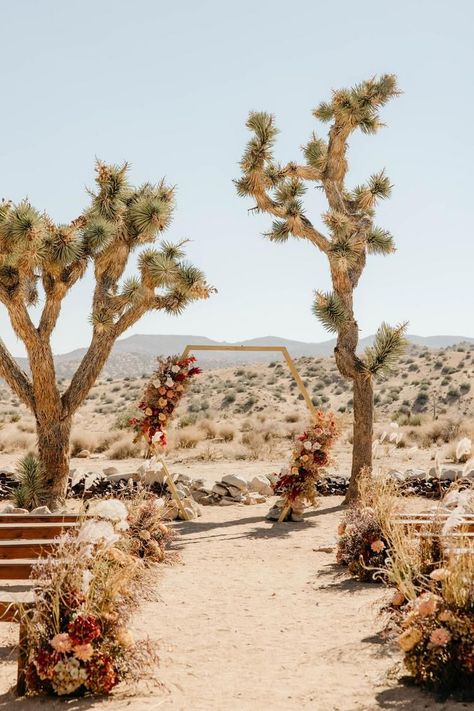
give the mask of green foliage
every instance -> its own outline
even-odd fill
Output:
[[[379,227],[375,227],[367,234],[367,251],[371,254],[376,254],[387,255],[396,251],[392,235],[387,231]]]
[[[395,366],[399,358],[406,350],[408,343],[405,336],[407,324],[402,324],[395,327],[390,327],[387,323],[383,322],[376,333],[373,346],[369,347],[365,350],[364,356],[361,362],[365,371],[371,375],[386,374],[390,372]]]
[[[329,292],[325,293],[317,291],[313,307],[313,313],[321,322],[328,332],[338,332],[344,325],[347,321],[348,317],[346,310],[342,302],[335,292]]]
[[[15,477],[19,484],[13,495],[15,506],[32,510],[42,504],[48,492],[45,479],[45,473],[42,465],[38,459],[29,453],[19,461],[15,475]]]

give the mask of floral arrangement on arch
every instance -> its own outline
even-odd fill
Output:
[[[61,540],[55,555],[39,560],[32,574],[36,601],[33,610],[23,610],[22,619],[25,629],[25,648],[27,659],[25,675],[27,695],[62,695],[109,694],[121,680],[140,680],[148,668],[151,672],[158,657],[148,642],[135,642],[127,626],[131,614],[142,597],[146,583],[142,564],[124,551],[121,547],[123,533],[127,528],[127,509],[121,501],[107,500],[99,504],[94,511],[94,518],[87,519],[77,531],[67,533]]]
[[[324,468],[332,463],[330,456],[330,451],[338,435],[338,430],[335,416],[333,412],[326,413],[317,409],[312,423],[303,434],[297,437],[289,466],[282,469],[278,479],[274,486],[275,494],[283,496],[289,504],[304,500],[314,503],[316,496],[315,482],[319,479]]]
[[[136,432],[135,442],[144,437],[150,447],[165,447],[167,443],[166,429],[170,419],[175,411],[192,377],[202,372],[200,368],[193,366],[197,359],[193,356],[182,359],[176,355],[164,358],[158,359],[158,366],[147,385],[142,399],[137,406],[143,412],[143,416],[133,418],[128,422]]]

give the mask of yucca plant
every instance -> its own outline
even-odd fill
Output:
[[[42,463],[32,454],[28,454],[19,461],[16,470],[15,475],[18,485],[13,494],[13,499],[16,506],[20,508],[31,510],[41,505],[48,493],[45,474]]]
[[[124,278],[130,255],[142,245],[153,243],[170,224],[174,209],[174,188],[162,182],[134,187],[128,181],[128,165],[115,166],[96,162],[96,191],[90,191],[90,203],[80,216],[67,225],[57,225],[46,215],[38,211],[26,200],[16,204],[4,201],[0,202],[0,301],[6,308],[15,334],[23,341],[28,355],[31,376],[22,370],[0,340],[0,374],[18,397],[33,412],[37,425],[39,457],[44,469],[47,491],[44,502],[54,507],[65,498],[69,466],[69,441],[73,416],[86,397],[107,359],[116,340],[146,313],[153,310],[179,315],[191,301],[208,297],[213,290],[206,282],[204,274],[185,260],[184,243],[174,244],[164,241],[156,248],[146,248],[138,257],[139,273],[136,277]],[[66,391],[61,394],[56,381],[50,338],[59,318],[63,301],[72,288],[85,274],[91,265],[95,281],[91,312],[92,336],[90,344]],[[43,303],[38,323],[33,323],[29,307]]]
[[[334,91],[330,103],[322,102],[314,112],[315,118],[330,124],[327,141],[314,134],[303,148],[303,162],[281,165],[274,160],[273,151],[277,130],[273,115],[262,112],[251,112],[246,125],[253,134],[241,161],[242,176],[236,182],[238,195],[255,199],[255,210],[275,217],[270,230],[265,236],[274,242],[283,243],[291,236],[308,241],[328,258],[333,288],[329,293],[316,292],[313,311],[328,331],[337,335],[335,357],[339,372],[353,383],[354,425],[352,470],[347,500],[357,497],[360,472],[372,466],[373,412],[373,377],[384,373],[392,367],[405,346],[405,325],[391,327],[383,323],[376,336],[374,344],[362,356],[357,353],[359,330],[353,307],[353,295],[365,266],[367,255],[387,255],[396,250],[390,233],[374,224],[374,210],[378,201],[389,197],[392,185],[384,170],[371,176],[365,184],[350,188],[346,186],[348,138],[358,129],[367,134],[375,133],[381,126],[378,109],[399,93],[394,75],[385,75],[364,82],[352,88]],[[328,210],[323,215],[326,233],[315,227],[307,216],[302,199],[309,185],[321,189],[328,202]]]

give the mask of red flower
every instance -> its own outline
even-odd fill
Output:
[[[94,693],[101,694],[108,694],[119,681],[118,675],[110,657],[105,654],[99,653],[94,655],[90,661],[86,663],[87,677],[85,685],[88,689]]]
[[[322,450],[316,450],[313,454],[314,462],[319,466],[323,466],[327,464],[329,460],[327,453]]]
[[[81,645],[90,643],[101,635],[101,629],[99,620],[93,615],[78,615],[68,626],[68,632],[72,642],[73,646]]]
[[[198,367],[192,367],[188,372],[188,376],[192,376],[194,375],[201,374],[202,373],[202,369]]]
[[[33,663],[38,675],[41,680],[47,680],[52,679],[54,672],[54,667],[61,658],[61,654],[52,649],[41,648],[33,659]]]

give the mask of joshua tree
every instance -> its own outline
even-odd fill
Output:
[[[353,294],[365,266],[367,254],[389,254],[394,251],[393,238],[388,232],[374,224],[374,210],[377,200],[387,198],[391,190],[390,182],[384,171],[371,176],[367,183],[350,189],[346,186],[347,162],[347,139],[357,128],[368,134],[376,132],[382,125],[379,120],[378,109],[397,94],[396,78],[390,74],[364,82],[352,88],[334,91],[330,103],[321,103],[314,112],[315,118],[330,124],[327,141],[314,134],[303,148],[304,161],[300,164],[293,161],[284,166],[273,161],[273,147],[277,133],[274,117],[267,113],[251,112],[246,125],[253,133],[241,161],[242,176],[236,183],[239,196],[251,196],[257,202],[254,210],[271,214],[275,217],[270,231],[265,236],[276,242],[286,242],[290,235],[308,241],[328,257],[333,289],[330,293],[316,292],[313,310],[327,330],[338,334],[334,352],[339,372],[353,383],[354,427],[352,469],[348,500],[358,495],[358,477],[363,468],[370,468],[372,463],[373,407],[373,376],[382,373],[393,366],[405,345],[403,325],[392,328],[383,323],[377,333],[374,344],[361,357],[357,353],[359,331],[353,308]],[[301,198],[311,182],[323,190],[329,209],[322,217],[329,233],[324,234],[308,219]]]
[[[55,225],[47,215],[37,212],[26,199],[18,204],[2,201],[0,205],[0,300],[6,308],[14,331],[23,342],[27,352],[31,376],[23,371],[0,340],[0,375],[35,416],[40,461],[45,473],[48,504],[55,506],[65,497],[69,467],[69,445],[72,417],[84,400],[104,365],[117,338],[149,311],[156,310],[178,315],[190,301],[209,297],[212,291],[200,270],[183,260],[183,245],[162,241],[158,249],[149,248],[142,250],[138,257],[138,276],[122,279],[131,253],[143,244],[152,243],[170,224],[174,208],[174,190],[162,181],[157,186],[147,183],[135,189],[128,183],[128,165],[116,166],[96,162],[96,192],[90,192],[90,204],[78,218],[66,225]],[[79,279],[83,278],[89,265],[93,266],[94,282],[91,312],[92,335],[90,344],[67,389],[61,393],[57,385],[50,339],[59,317],[63,300]],[[41,311],[36,324],[33,320],[29,308],[41,304]]]

